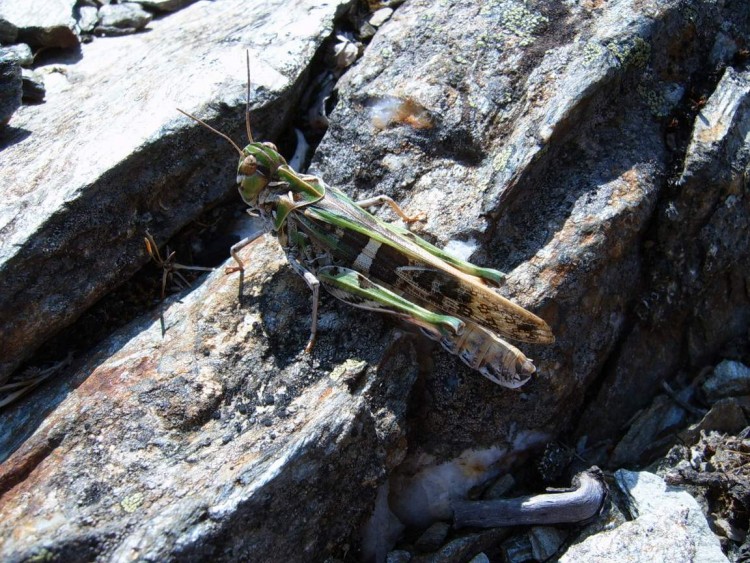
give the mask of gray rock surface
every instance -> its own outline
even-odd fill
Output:
[[[11,60],[15,62],[20,66],[25,67],[33,64],[33,55],[29,46],[25,44],[22,43],[18,44],[0,47],[0,60]]]
[[[750,368],[738,361],[725,360],[718,364],[709,378],[703,383],[702,388],[707,400],[712,403],[720,399],[740,395],[750,395]]]
[[[651,473],[620,470],[615,475],[618,485],[626,495],[633,520],[624,523],[612,530],[602,532],[570,547],[560,558],[561,563],[586,561],[613,562],[651,562],[656,561],[680,563],[692,562],[699,563],[723,563],[728,561],[722,551],[718,540],[711,531],[699,505],[691,495],[684,491],[668,487],[660,477]]]
[[[13,43],[17,38],[18,32],[17,27],[10,22],[0,16],[0,43]]]
[[[196,1],[197,0],[141,0],[137,3],[147,8],[162,12],[170,12],[178,10],[187,6]]]
[[[604,373],[599,393],[580,419],[578,432],[594,443],[617,432],[639,408],[646,406],[665,378],[679,367],[696,371],[705,366],[724,344],[746,332],[750,319],[746,275],[750,268],[750,209],[745,180],[750,160],[750,74],[727,67],[695,118],[683,161],[673,161],[682,154],[678,151],[663,164],[681,168],[679,176],[662,190],[661,202],[639,253],[639,276],[633,280],[641,289],[634,311],[636,318],[621,340]]]
[[[120,4],[104,5],[98,11],[99,20],[94,30],[95,34],[113,36],[130,34],[140,30],[146,27],[152,19],[152,15],[138,4],[131,2],[127,2]]]
[[[196,290],[165,306],[166,336],[153,315],[119,332],[0,418],[0,521],[0,558],[14,560],[48,557],[241,560],[267,557],[315,560],[361,553],[361,537],[399,525],[427,526],[476,487],[504,472],[572,424],[591,441],[615,437],[637,409],[649,404],[661,381],[687,359],[687,369],[701,365],[729,339],[746,334],[748,198],[745,182],[748,80],[737,57],[748,39],[746,3],[620,0],[606,3],[513,2],[470,4],[413,0],[398,7],[338,85],[330,128],[314,158],[314,171],[356,198],[385,193],[428,219],[418,229],[427,239],[471,253],[473,261],[509,272],[501,291],[549,321],[558,339],[552,347],[523,346],[538,368],[536,379],[517,391],[502,390],[410,334],[393,341],[390,321],[323,300],[319,343],[310,356],[301,353],[309,332],[309,293],[273,240],[259,241],[243,251],[249,265],[244,295],[236,301],[237,280],[219,269]],[[0,213],[0,346],[5,352],[1,381],[50,336],[148,260],[141,242],[146,228],[161,242],[233,189],[237,158],[225,142],[175,113],[177,105],[242,140],[245,87],[243,49],[251,49],[253,122],[257,138],[274,140],[289,120],[313,56],[345,4],[264,2],[249,16],[239,0],[195,4],[150,23],[148,33],[82,44],[80,56],[51,61],[35,69],[45,77],[47,103],[18,110],[1,156],[6,187]],[[496,530],[450,541],[428,560],[470,559],[502,537]],[[689,109],[690,84],[705,80],[706,106]],[[369,518],[379,496],[387,501],[378,518]],[[374,554],[385,556],[391,546],[377,545]]]
[[[142,239],[147,228],[159,241],[174,233],[207,207],[233,192],[234,164],[227,142],[204,132],[176,111],[175,106],[199,115],[238,139],[244,138],[242,114],[245,95],[244,48],[253,56],[254,99],[261,111],[255,122],[259,135],[277,136],[299,92],[300,76],[322,40],[329,34],[338,4],[284,3],[284,10],[269,2],[255,12],[254,23],[239,27],[231,16],[243,10],[241,0],[193,6],[152,24],[150,34],[97,41],[81,46],[82,58],[48,64],[35,69],[44,77],[48,99],[43,106],[24,107],[13,119],[17,133],[6,138],[3,153],[4,198],[0,206],[0,346],[0,382],[50,336],[78,317],[84,310],[147,261]]]
[[[5,20],[17,29],[17,39],[36,47],[54,47],[67,48],[76,46],[79,42],[75,30],[74,8],[77,0],[44,0],[36,2],[19,2],[6,0],[0,3],[0,20]]]
[[[10,119],[16,110],[21,106],[22,92],[22,75],[20,66],[15,61],[4,59],[0,61],[0,126],[4,126]]]
[[[83,6],[79,8],[79,17],[77,22],[79,30],[84,33],[92,33],[99,20],[98,8],[91,6]]]

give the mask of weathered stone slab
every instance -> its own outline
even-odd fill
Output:
[[[698,503],[689,493],[667,486],[660,477],[651,473],[620,470],[616,474],[617,483],[628,499],[628,507],[634,519],[624,523],[612,530],[599,533],[573,546],[559,559],[563,562],[594,561],[608,562],[627,561],[702,562],[723,563],[728,561],[721,549],[718,539],[711,531]]]
[[[309,306],[303,297],[293,304],[283,298],[284,292],[300,293],[296,276],[285,268],[285,260],[274,240],[256,244],[245,256],[252,265],[246,282],[253,291],[237,302],[237,278],[217,271],[191,295],[190,303],[174,300],[163,311],[168,330],[163,337],[158,318],[145,319],[100,348],[96,354],[50,386],[42,400],[34,400],[37,411],[53,410],[40,425],[38,417],[1,414],[2,438],[1,457],[8,455],[8,438],[38,425],[36,432],[0,469],[0,559],[16,562],[48,554],[65,559],[105,559],[318,560],[323,553],[342,556],[343,542],[355,543],[387,464],[383,453],[403,441],[405,401],[416,371],[398,377],[368,369],[355,380],[331,380],[336,354],[324,339],[320,353],[300,359],[300,349],[288,350],[295,362],[270,357],[262,321],[278,327],[296,326],[297,310]],[[280,303],[287,307],[277,313],[270,312]]]
[[[750,306],[746,289],[750,267],[750,204],[745,186],[750,160],[748,146],[750,126],[750,75],[728,67],[696,117],[685,151],[685,158],[673,183],[665,189],[655,229],[649,235],[648,246],[644,248],[644,262],[649,267],[644,273],[642,296],[636,307],[637,320],[629,331],[609,369],[599,395],[582,417],[580,432],[596,442],[622,428],[635,411],[645,406],[667,376],[679,367],[696,371],[705,366],[724,343],[743,333],[750,322]]]
[[[190,220],[231,191],[236,165],[226,142],[207,133],[194,134],[198,127],[178,113],[176,107],[203,116],[237,139],[242,139],[246,75],[244,59],[247,48],[253,60],[253,99],[264,111],[254,122],[259,134],[272,137],[280,131],[298,92],[300,76],[323,39],[330,33],[339,3],[291,2],[265,3],[243,19],[245,4],[238,0],[197,4],[152,24],[150,33],[91,42],[81,46],[81,59],[54,61],[37,69],[46,81],[46,104],[21,108],[4,135],[2,202],[0,206],[0,344],[0,384],[15,367],[49,336],[71,322],[88,306],[144,263],[143,234],[147,228],[160,241]]]
[[[146,27],[152,19],[152,15],[141,7],[141,5],[133,2],[126,2],[121,4],[105,5],[100,8],[98,12],[99,20],[94,32],[99,35],[113,36],[134,33]]]
[[[17,28],[17,39],[36,47],[57,47],[64,48],[75,47],[79,42],[75,29],[74,9],[76,4],[76,0],[43,0],[32,2],[23,2],[7,1],[0,3],[0,20],[5,20]]]
[[[17,62],[11,59],[0,60],[0,127],[4,126],[10,119],[16,110],[21,106],[22,92],[22,71]]]
[[[323,559],[359,548],[358,532],[365,525],[362,557],[386,556],[404,525],[423,526],[450,516],[451,503],[520,461],[572,423],[595,385],[621,365],[627,393],[604,405],[621,418],[639,402],[640,367],[657,365],[648,381],[674,368],[672,338],[648,339],[650,325],[637,326],[645,276],[672,262],[646,260],[651,233],[662,228],[662,202],[681,157],[665,140],[665,131],[689,81],[705,74],[705,54],[719,30],[746,19],[747,6],[723,12],[719,5],[631,1],[595,4],[499,2],[480,6],[422,1],[404,3],[380,29],[363,57],[340,82],[331,127],[314,161],[318,174],[357,198],[383,193],[428,216],[421,234],[473,254],[474,261],[508,271],[503,292],[547,319],[559,339],[553,347],[523,346],[539,367],[536,379],[517,391],[500,389],[445,353],[433,353],[416,337],[389,344],[391,323],[376,315],[348,309],[323,297],[318,345],[308,357],[300,354],[309,333],[309,294],[272,242],[259,242],[244,250],[250,268],[244,298],[235,303],[236,279],[215,272],[204,285],[164,311],[168,332],[162,341],[156,321],[142,321],[114,338],[0,421],[9,431],[0,451],[10,456],[0,471],[0,517],[28,535],[6,532],[9,559],[75,553],[89,545],[91,557],[236,560],[277,558]],[[216,176],[232,177],[235,164],[223,141],[200,131],[177,141],[169,134],[177,122],[148,106],[163,126],[156,131],[116,112],[115,125],[125,141],[138,132],[150,142],[134,160],[146,170],[160,142],[168,143],[157,170],[122,181],[112,172],[98,186],[111,199],[130,186],[149,185],[169,212],[151,208],[152,219],[106,224],[133,230],[131,253],[103,251],[106,264],[136,252],[140,228],[186,217]],[[168,53],[178,70],[176,87],[152,82],[157,100],[171,99],[240,139],[241,110],[222,121],[202,100],[215,96],[238,108],[243,103],[242,59],[215,45],[204,53],[231,70],[207,66],[191,73],[178,50],[195,42],[197,21],[185,20]],[[263,109],[253,116],[261,138],[274,132],[269,97],[293,87],[284,50],[273,51],[284,36],[306,28],[289,26],[252,52],[261,65],[254,95]],[[209,72],[232,77],[217,94],[189,95]],[[735,207],[726,206],[722,226],[741,216],[747,195],[737,187]],[[611,426],[600,410],[598,419],[584,418],[581,435]],[[638,358],[627,363],[627,337],[641,335]],[[233,38],[238,28],[217,21],[211,31]],[[684,323],[672,327],[669,336],[684,336]],[[87,148],[100,159],[108,155],[98,145]],[[111,134],[104,146],[111,151],[120,137]],[[206,8],[199,3],[173,17]]]

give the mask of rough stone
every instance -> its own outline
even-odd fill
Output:
[[[44,101],[45,94],[46,92],[43,80],[38,74],[28,69],[23,68],[22,71],[22,100],[26,103],[40,103]]]
[[[162,12],[171,12],[179,10],[195,2],[197,0],[139,0],[137,3],[142,5],[147,8]]]
[[[242,138],[245,91],[244,49],[248,48],[253,58],[254,103],[262,110],[254,120],[259,135],[275,137],[299,94],[300,76],[318,46],[330,32],[338,4],[283,3],[282,11],[271,1],[254,12],[255,24],[236,27],[233,15],[242,12],[244,4],[239,0],[193,5],[152,24],[148,34],[97,41],[81,46],[82,57],[39,66],[35,70],[44,77],[47,99],[44,105],[23,107],[14,117],[15,131],[3,138],[3,200],[0,204],[0,308],[5,312],[0,322],[0,384],[24,358],[147,261],[142,241],[146,229],[161,242],[208,207],[234,191],[235,164],[227,143],[202,130],[175,111],[176,106],[202,117],[236,138]]]
[[[138,3],[128,2],[120,4],[103,5],[98,12],[99,20],[94,30],[94,34],[113,36],[134,33],[146,27],[152,19],[152,15],[141,7]]]
[[[283,254],[273,240],[253,245],[246,284],[270,290],[259,302],[254,290],[237,302],[237,279],[216,270],[195,292],[190,304],[174,299],[163,308],[167,331],[162,335],[158,318],[144,319],[99,348],[94,355],[49,385],[44,401],[35,400],[36,410],[49,415],[40,417],[28,412],[2,415],[1,457],[23,444],[0,468],[0,516],[7,525],[0,528],[0,556],[4,561],[25,560],[46,552],[63,559],[169,559],[262,560],[271,552],[277,560],[318,560],[325,555],[343,557],[347,544],[353,545],[375,497],[376,485],[385,472],[384,450],[403,438],[405,400],[416,373],[400,379],[387,371],[368,370],[356,391],[327,377],[343,358],[332,342],[321,339],[321,356],[306,356],[290,342],[287,359],[268,360],[268,337],[258,327],[262,320],[280,327],[294,325],[308,304],[304,297],[293,303],[283,296],[291,286],[301,289],[295,275],[286,269]],[[387,412],[400,430],[388,430],[381,421]],[[269,406],[261,398],[268,394],[286,398]],[[261,416],[272,420],[270,427],[260,422]],[[247,415],[240,414],[238,405],[244,404]],[[271,312],[282,302],[284,311]]]
[[[743,183],[750,161],[748,134],[750,127],[750,73],[730,68],[724,70],[693,123],[678,178],[664,188],[652,229],[647,234],[639,263],[640,275],[632,281],[640,287],[633,325],[623,336],[618,349],[602,375],[601,390],[580,419],[578,433],[593,443],[616,434],[637,410],[646,406],[665,378],[679,370],[696,373],[713,360],[723,344],[746,333],[750,317],[747,287],[750,264],[750,201]]]
[[[716,366],[711,376],[703,383],[702,388],[707,400],[712,403],[723,398],[744,395],[750,395],[750,368],[740,362],[728,360],[724,360]]]
[[[568,534],[564,531],[556,528],[545,526],[536,526],[531,529],[528,534],[534,558],[538,561],[545,561],[549,560],[556,555],[560,548],[566,540]]]
[[[53,47],[68,48],[78,46],[79,40],[74,30],[75,26],[75,20],[73,16],[76,0],[41,0],[37,2],[30,2],[8,0],[0,3],[0,20],[5,20],[17,28],[17,35],[16,40],[26,43],[34,47]]]
[[[420,551],[425,552],[431,552],[436,550],[444,544],[450,529],[450,524],[443,522],[435,522],[426,529],[415,542],[415,548]]]
[[[711,562],[722,563],[729,561],[722,552],[718,539],[711,531],[698,503],[687,492],[668,487],[660,477],[647,472],[633,472],[619,469],[615,475],[618,485],[629,499],[629,509],[635,520],[624,523],[612,530],[602,532],[570,547],[560,558],[560,562],[594,561],[609,562],[647,562],[656,560],[666,562]]]
[[[30,47],[25,44],[22,43],[18,44],[0,47],[0,60],[11,60],[20,66],[25,67],[30,66],[33,62],[33,55]]]
[[[717,401],[700,421],[692,425],[688,428],[680,432],[678,436],[681,442],[688,445],[696,443],[700,436],[701,432],[706,432],[713,431],[731,434],[737,434],[747,426],[748,422],[740,402],[733,398],[728,398]]]
[[[2,450],[0,518],[20,534],[0,541],[3,558],[57,557],[242,560],[268,555],[317,560],[356,552],[378,497],[384,498],[383,521],[429,526],[457,498],[512,468],[573,423],[590,439],[611,439],[683,360],[699,366],[728,339],[745,334],[747,217],[744,74],[725,81],[709,74],[732,61],[711,58],[719,33],[747,45],[747,4],[646,0],[599,3],[505,1],[467,6],[416,0],[400,5],[338,85],[331,127],[314,157],[314,171],[356,199],[385,193],[427,219],[414,228],[436,244],[465,248],[473,261],[509,272],[500,292],[547,319],[558,339],[553,346],[520,345],[539,368],[534,380],[516,392],[501,389],[411,333],[393,344],[389,319],[338,305],[324,296],[318,346],[308,355],[300,354],[309,333],[309,293],[273,241],[259,241],[243,253],[249,265],[243,299],[235,302],[236,279],[217,271],[200,288],[165,307],[166,336],[162,339],[156,320],[140,320],[73,365],[0,419]],[[48,103],[19,109],[3,153],[3,176],[12,183],[3,200],[0,279],[1,339],[7,371],[147,259],[141,240],[146,227],[161,241],[232,189],[237,160],[225,142],[174,114],[175,105],[206,119],[233,138],[241,138],[245,94],[243,48],[251,46],[253,118],[257,138],[275,140],[307,78],[310,61],[345,4],[263,2],[249,24],[235,21],[246,2],[226,0],[194,5],[151,23],[149,33],[84,44],[78,61],[43,64]],[[706,79],[707,102],[699,119],[730,122],[719,144],[688,150],[695,113],[686,113],[689,84]],[[431,561],[473,557],[502,536],[472,535],[451,540]],[[397,100],[387,118],[374,124],[371,109],[384,99]],[[671,112],[688,121],[673,134]]]
[[[610,463],[613,467],[636,465],[648,462],[656,455],[666,451],[674,442],[676,430],[682,427],[687,419],[687,414],[684,409],[670,398],[664,395],[659,395],[653,401],[636,419],[616,446],[611,456]]]
[[[79,8],[79,15],[77,23],[79,30],[83,33],[92,33],[99,20],[98,9],[93,6],[83,6]]]
[[[21,69],[15,61],[9,60],[0,60],[0,126],[5,126],[8,122],[16,110],[21,106],[22,92],[22,76]]]
[[[18,31],[15,25],[0,16],[0,43],[4,43],[8,44],[16,41],[18,33]]]

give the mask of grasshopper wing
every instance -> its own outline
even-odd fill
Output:
[[[417,299],[422,305],[474,322],[487,329],[512,339],[533,343],[552,343],[554,336],[545,321],[495,292],[481,278],[467,274],[429,251],[430,243],[418,244],[398,230],[361,209],[339,190],[330,187],[325,198],[305,208],[304,214],[310,224],[323,231],[328,231],[329,248],[359,271],[371,278],[382,282],[396,291]],[[315,235],[319,238],[323,235],[319,232]]]

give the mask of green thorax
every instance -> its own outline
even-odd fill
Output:
[[[289,213],[296,208],[309,205],[325,197],[325,186],[319,179],[310,177],[302,177],[290,168],[283,157],[272,143],[253,142],[245,147],[239,162],[237,180],[241,197],[249,206],[273,217],[275,231],[281,227]]]

